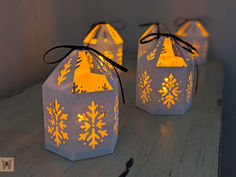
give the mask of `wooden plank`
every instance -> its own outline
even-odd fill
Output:
[[[183,116],[160,116],[152,115],[140,109],[135,106],[135,98],[136,66],[135,55],[128,55],[125,65],[129,68],[129,72],[121,75],[126,96],[126,105],[120,104],[120,116],[119,139],[115,152],[111,155],[80,161],[72,162],[44,149],[44,143],[43,120],[42,108],[41,83],[24,90],[24,92],[11,98],[0,101],[0,157],[6,156],[15,157],[15,173],[0,173],[1,176],[71,176],[90,177],[119,176],[125,169],[125,164],[131,156],[134,160],[134,164],[127,177],[151,176],[166,177],[213,177],[218,176],[218,156],[220,139],[222,106],[219,106],[217,100],[222,98],[223,68],[221,64],[215,61],[210,61],[199,68],[199,87],[197,95],[193,99],[193,104],[189,111]]]

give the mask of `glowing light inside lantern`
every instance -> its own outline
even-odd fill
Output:
[[[174,53],[172,42],[171,38],[165,38],[164,41],[162,48],[162,50],[156,65],[158,67],[187,67],[187,65],[182,57],[176,56]]]

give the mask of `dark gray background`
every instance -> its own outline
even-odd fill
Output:
[[[0,98],[6,98],[33,84],[45,79],[56,65],[47,65],[42,62],[42,55],[45,50],[55,45],[62,44],[82,44],[82,41],[91,23],[102,20],[104,21],[121,20],[125,21],[127,26],[125,30],[120,32],[125,42],[125,52],[137,53],[137,41],[144,29],[136,27],[140,23],[157,21],[162,22],[168,26],[173,33],[177,29],[173,24],[174,19],[181,16],[190,17],[195,17],[205,15],[210,16],[214,21],[206,27],[211,34],[210,49],[210,59],[219,60],[223,62],[225,67],[224,88],[223,134],[222,141],[223,150],[222,159],[222,177],[232,177],[236,176],[236,143],[235,139],[236,129],[235,127],[236,123],[236,96],[235,91],[236,87],[235,52],[235,40],[236,22],[235,18],[236,0],[172,0],[76,0],[72,1],[58,0],[0,0],[0,57],[1,61],[0,68]]]

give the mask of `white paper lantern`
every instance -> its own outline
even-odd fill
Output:
[[[147,35],[146,40],[150,40],[152,42],[152,46],[148,49],[146,53],[141,56],[138,60],[137,65],[137,72],[136,95],[136,105],[142,109],[153,114],[184,114],[188,109],[191,105],[192,92],[193,88],[194,62],[190,55],[184,54],[184,49],[178,45],[181,43],[169,35],[160,35],[157,39],[159,40],[151,40],[152,36]]]
[[[60,63],[44,83],[42,87],[43,97],[44,120],[45,136],[45,145],[47,149],[71,160],[79,160],[103,155],[112,153],[115,148],[118,136],[119,105],[118,86],[119,82],[117,78],[104,63],[93,52],[77,50],[76,49]],[[93,66],[89,63],[93,59]]]

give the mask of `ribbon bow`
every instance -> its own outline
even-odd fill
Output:
[[[48,64],[54,64],[59,62],[65,59],[68,55],[75,50],[84,50],[92,52],[95,56],[100,56],[106,60],[106,61],[112,65],[115,71],[118,78],[121,90],[123,102],[125,105],[124,92],[123,94],[123,89],[120,77],[116,69],[117,68],[127,73],[128,69],[122,66],[105,56],[103,54],[96,50],[90,47],[86,46],[68,45],[58,45],[60,46],[56,46],[46,51],[44,55],[43,56],[43,61]],[[70,49],[63,57],[55,61],[50,62],[46,60],[46,56],[52,51],[59,48],[60,48]],[[104,62],[98,57],[96,58],[102,62]]]
[[[187,42],[183,40],[177,36],[169,33],[153,33],[149,34],[140,39],[140,43],[143,44],[148,43],[154,40],[158,40],[161,36],[170,37],[175,41],[177,45],[184,49],[188,52],[193,54],[198,53],[197,50],[197,49]],[[195,63],[197,75],[195,91],[195,95],[196,95],[198,87],[198,76],[199,78],[198,66],[196,61],[195,59],[193,60]],[[151,37],[153,38],[150,39],[146,39],[150,37]]]
[[[202,17],[190,18],[180,17],[175,20],[174,23],[177,27],[179,27],[185,24],[186,22],[191,21],[198,21],[205,25],[207,25],[212,22],[212,19],[210,17],[206,16],[200,16]]]
[[[160,28],[163,27],[169,34],[170,32],[168,28],[166,28],[168,27],[163,24],[158,22],[150,22],[152,23],[139,24],[139,27],[144,27],[154,25],[158,26],[157,27],[157,31],[158,35],[160,32]]]

